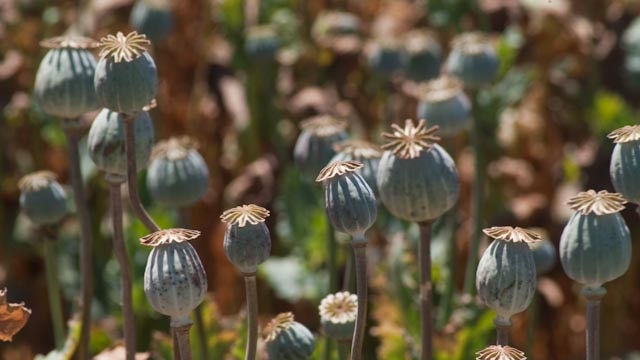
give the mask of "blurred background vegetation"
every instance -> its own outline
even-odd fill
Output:
[[[447,54],[452,37],[464,31],[481,30],[492,35],[502,64],[498,81],[478,92],[476,113],[481,113],[488,181],[483,217],[486,226],[507,225],[538,228],[556,244],[570,213],[564,202],[582,189],[612,190],[607,166],[613,145],[606,135],[620,126],[636,123],[640,95],[640,31],[632,25],[640,10],[640,1],[632,0],[305,0],[186,0],[170,2],[171,26],[167,34],[154,40],[150,51],[157,64],[160,80],[156,109],[152,110],[157,140],[184,134],[197,138],[211,174],[209,192],[196,206],[179,212],[154,205],[144,189],[144,176],[139,180],[144,201],[161,227],[185,226],[203,231],[202,237],[194,242],[208,274],[210,296],[203,308],[209,359],[241,359],[244,345],[244,284],[225,256],[221,245],[225,227],[218,219],[224,208],[253,202],[272,210],[268,222],[274,243],[272,257],[259,269],[260,324],[280,311],[294,311],[297,320],[319,332],[318,303],[328,292],[326,242],[328,227],[318,186],[304,179],[293,164],[292,153],[300,121],[312,115],[329,113],[348,120],[352,136],[380,142],[379,132],[414,115],[417,102],[402,75],[387,77],[373,71],[366,61],[371,39],[385,37],[400,39],[413,28],[429,28]],[[133,0],[0,0],[0,284],[9,288],[10,301],[23,301],[34,311],[29,323],[11,343],[0,343],[1,359],[29,359],[51,351],[53,344],[40,236],[19,212],[17,180],[22,176],[37,169],[50,169],[67,185],[69,174],[63,133],[57,119],[46,116],[31,97],[36,69],[45,51],[37,42],[73,28],[96,39],[116,31],[130,32]],[[438,359],[468,359],[493,340],[493,315],[461,294],[471,231],[470,204],[473,175],[473,158],[466,132],[443,143],[456,161],[461,179],[461,197],[456,210],[435,225],[433,251],[437,329],[435,344]],[[370,235],[371,297],[366,359],[414,359],[419,329],[416,300],[416,227],[382,214]],[[584,305],[577,286],[556,266],[539,280],[536,317],[526,313],[514,318],[513,344],[535,359],[578,359],[584,357]],[[83,164],[95,240],[93,353],[112,347],[120,337],[119,269],[112,255],[107,212],[107,186],[84,152]],[[609,284],[602,311],[602,350],[606,359],[635,359],[633,351],[640,349],[640,261],[636,253],[627,275]],[[126,235],[133,266],[139,352],[149,351],[156,358],[169,358],[168,320],[149,308],[141,288],[147,250],[136,241],[147,232],[132,216],[126,217]],[[68,318],[78,309],[78,223],[72,213],[60,226],[58,266]],[[361,20],[359,35],[350,41],[321,44],[311,31],[315,19],[326,10],[349,11]],[[640,228],[633,204],[623,212],[637,245]],[[257,25],[269,25],[276,38],[254,36]],[[314,358],[324,358],[321,339]],[[344,268],[345,252],[341,250],[338,264]],[[203,352],[194,341],[196,359]],[[96,116],[86,114],[87,125]]]

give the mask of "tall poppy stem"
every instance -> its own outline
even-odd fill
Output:
[[[362,359],[362,350],[366,326],[368,289],[367,282],[367,263],[366,252],[367,244],[364,239],[357,241],[355,238],[352,244],[355,256],[356,272],[356,285],[358,301],[357,315],[351,347],[351,360],[358,360]]]
[[[433,351],[432,346],[433,318],[432,320],[432,296],[431,255],[430,251],[431,239],[432,221],[424,221],[419,223],[420,233],[420,240],[418,244],[420,281],[419,293],[421,328],[421,342],[422,346],[421,355],[421,360],[431,360]]]

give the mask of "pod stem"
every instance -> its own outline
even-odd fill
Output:
[[[343,291],[347,291],[353,293],[354,289],[353,290],[354,267],[355,267],[354,262],[355,262],[353,250],[347,246],[345,249],[346,254],[344,275],[343,280],[343,285],[342,287]]]
[[[171,326],[171,331],[173,343],[173,350],[174,360],[191,360],[192,358],[189,335],[189,331],[191,324],[176,326]]]
[[[247,301],[248,336],[247,340],[246,349],[245,360],[256,360],[256,354],[258,335],[258,323],[257,319],[258,315],[258,309],[257,290],[255,273],[251,274],[244,274],[245,286]]]
[[[48,297],[52,320],[53,330],[56,349],[61,349],[65,341],[62,303],[60,296],[60,285],[58,277],[56,244],[55,239],[55,235],[51,234],[46,237],[43,242],[43,249],[44,255]]]
[[[600,325],[600,306],[602,298],[606,293],[606,291],[603,287],[595,288],[584,287],[582,293],[587,301],[586,306],[587,327],[586,328],[586,360],[600,360],[600,333],[599,329]]]
[[[327,223],[327,265],[329,273],[329,281],[328,292],[332,293],[338,290],[338,279],[337,256],[337,243],[334,231],[332,227]]]
[[[78,124],[78,120],[68,119],[64,121],[63,129],[65,133],[67,141],[67,146],[70,169],[70,174],[74,200],[77,214],[80,225],[80,237],[81,241],[80,250],[80,268],[82,280],[81,313],[81,328],[79,342],[79,350],[78,354],[80,359],[89,359],[90,353],[90,346],[91,309],[93,294],[92,248],[93,243],[92,236],[90,213],[88,209],[80,167],[79,142],[81,135],[81,131]]]
[[[123,113],[123,115],[125,126],[125,148],[127,164],[127,175],[128,195],[135,215],[144,225],[150,232],[155,232],[161,229],[149,215],[143,206],[140,200],[137,187],[137,175],[136,156],[134,118],[131,114]]]
[[[350,350],[351,344],[349,340],[345,340],[347,341],[338,341],[338,350],[339,360],[349,360]]]
[[[432,310],[432,290],[431,267],[431,255],[430,250],[432,221],[418,222],[420,230],[420,240],[418,244],[420,280],[419,293],[420,310],[421,338],[422,349],[421,352],[421,360],[428,360],[432,359],[432,333],[433,329]]]
[[[506,319],[500,316],[496,316],[494,320],[494,324],[496,328],[497,337],[496,338],[496,344],[501,346],[505,346],[509,345],[509,332],[511,327],[511,323],[510,319]]]
[[[367,306],[367,294],[368,290],[367,283],[367,274],[366,241],[362,240],[357,242],[352,242],[352,246],[355,254],[356,276],[356,283],[358,303],[356,322],[351,347],[351,360],[358,360],[362,359],[362,350],[366,326]]]
[[[123,328],[126,356],[127,360],[135,360],[135,323],[132,296],[132,286],[131,273],[124,238],[122,215],[122,204],[121,189],[122,181],[111,178],[108,179],[110,194],[110,205],[113,236],[113,250],[120,267],[123,316]]]

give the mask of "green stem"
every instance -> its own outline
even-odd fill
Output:
[[[337,243],[333,229],[327,221],[327,265],[329,273],[329,281],[328,292],[333,293],[338,290],[338,280],[337,257]]]
[[[356,274],[356,282],[358,302],[357,315],[354,334],[351,346],[351,360],[358,360],[362,359],[362,350],[366,326],[368,286],[367,285],[367,266],[366,249],[367,243],[362,234],[359,238],[353,238],[352,245],[355,254]]]
[[[448,322],[452,312],[453,306],[453,301],[455,286],[455,277],[457,265],[455,231],[451,231],[450,238],[447,244],[446,260],[447,268],[447,275],[444,292],[441,303],[441,310],[439,314],[437,324],[439,329],[440,328],[444,327]],[[457,211],[457,207],[454,207],[453,211],[448,214],[451,221],[446,222],[445,226],[455,229]]]
[[[420,231],[420,240],[418,245],[420,277],[419,296],[420,308],[421,330],[421,339],[422,349],[420,358],[423,360],[431,360],[433,355],[432,342],[433,321],[432,318],[432,290],[431,267],[431,256],[430,252],[431,238],[431,233],[432,221],[424,221],[419,223]]]
[[[257,290],[255,274],[244,274],[247,301],[248,339],[247,339],[245,360],[256,360],[256,354],[258,335],[258,324],[257,320],[258,314],[258,309]]]
[[[605,289],[601,287],[597,288],[593,288],[585,287],[582,292],[582,293],[587,301],[587,306],[586,315],[587,319],[586,338],[586,360],[600,360],[600,334],[599,330],[600,324],[600,305],[602,298],[606,293]]]
[[[350,349],[351,345],[349,341],[339,341],[338,344],[338,348],[339,360],[349,360],[350,353]]]
[[[526,338],[527,348],[528,360],[534,360],[534,353],[535,335],[537,327],[538,308],[540,299],[540,297],[536,291],[533,299],[531,304],[529,307],[527,317],[527,329]]]
[[[47,284],[48,297],[52,320],[55,344],[56,349],[61,349],[65,341],[62,303],[60,296],[60,286],[58,277],[57,262],[57,255],[55,239],[48,239],[48,238],[43,241],[43,248],[45,263],[45,268]]]
[[[191,360],[192,358],[189,335],[189,330],[192,324],[188,324],[179,326],[171,326],[171,331],[173,343],[173,348],[174,360]]]
[[[354,272],[355,262],[353,250],[349,246],[345,247],[346,254],[345,265],[345,269],[343,277],[343,291],[347,291],[353,294],[354,288],[353,289],[354,280]]]
[[[494,320],[494,324],[496,328],[497,337],[496,338],[496,345],[505,346],[509,345],[509,331],[511,327],[511,323],[510,319],[506,319],[497,315]]]
[[[326,360],[330,360],[332,359],[333,347],[333,340],[329,338],[326,338],[325,342],[325,346],[323,352],[323,359]]]

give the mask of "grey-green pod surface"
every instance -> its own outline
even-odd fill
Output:
[[[265,345],[269,360],[305,360],[310,359],[315,347],[315,340],[313,335],[305,326],[294,320],[293,314],[289,313],[284,313],[277,316],[266,326],[266,334]]]
[[[22,212],[34,223],[40,225],[54,224],[60,221],[68,212],[67,203],[67,197],[65,192],[61,185],[56,181],[53,173],[46,171],[40,171],[24,176],[19,182],[19,187],[21,191],[19,201]]]
[[[241,272],[245,274],[254,274],[257,270],[257,266],[266,260],[270,254],[271,246],[270,234],[268,228],[264,222],[269,215],[269,211],[259,206],[253,204],[249,204],[226,210],[221,216],[223,222],[227,223],[227,229],[225,233],[223,246],[226,254],[231,263]]]
[[[446,75],[431,81],[425,85],[419,95],[419,101],[416,114],[417,119],[425,119],[430,126],[438,126],[438,134],[446,136],[454,135],[468,128],[470,123],[471,113],[471,102],[463,90],[462,85],[459,81]]]
[[[334,149],[338,153],[330,160],[330,164],[337,161],[357,161],[362,163],[363,167],[358,170],[358,172],[370,186],[376,196],[378,192],[377,187],[377,173],[382,152],[380,148],[376,145],[362,140],[349,139],[335,144]]]
[[[135,3],[131,11],[129,22],[132,27],[140,33],[145,35],[154,42],[164,39],[171,32],[173,25],[173,15],[169,1],[160,1],[138,0]]]
[[[618,129],[611,133],[608,137],[613,139],[616,144],[612,153],[610,165],[610,174],[612,182],[616,192],[620,193],[628,200],[640,205],[640,126],[635,125],[633,126],[628,126]]]
[[[536,273],[540,275],[544,274],[550,271],[556,265],[557,261],[557,251],[553,243],[548,239],[541,240],[541,241],[529,244],[534,260],[536,267]]]
[[[446,61],[445,66],[447,72],[453,75],[461,80],[467,88],[478,88],[490,83],[497,77],[499,68],[499,59],[493,46],[484,34],[475,32],[460,35],[454,39],[452,49]]]
[[[331,116],[322,115],[310,118],[302,122],[300,126],[302,130],[297,139],[294,149],[294,162],[298,168],[306,178],[310,180],[315,178],[321,169],[327,165],[336,153],[333,146],[337,143],[346,139],[348,136],[345,130],[347,124]]]
[[[404,45],[406,51],[407,57],[405,73],[407,78],[416,82],[421,82],[430,80],[436,78],[440,72],[442,57],[442,50],[440,45],[437,41],[435,36],[431,32],[424,30],[413,30],[406,35]]]

